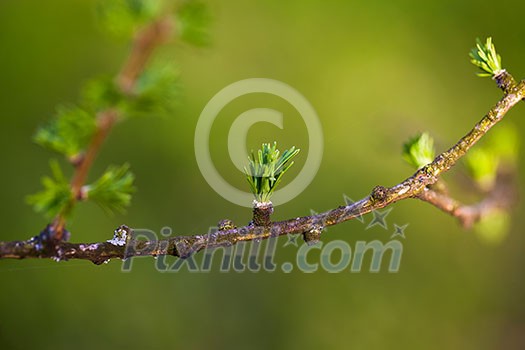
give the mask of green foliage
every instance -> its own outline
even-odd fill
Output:
[[[501,160],[513,163],[517,162],[520,143],[520,137],[517,128],[513,125],[507,122],[507,123],[498,126],[489,134],[485,141],[487,143],[487,147],[493,151]]]
[[[97,129],[96,115],[102,111],[115,110],[120,118],[139,115],[155,115],[172,113],[180,92],[178,71],[172,62],[153,61],[147,65],[138,77],[131,92],[123,93],[113,78],[105,77],[92,80],[86,84],[81,95],[81,107],[60,108],[55,118],[36,133],[35,141],[44,147],[62,154],[73,164],[81,159],[81,155],[85,151]],[[112,32],[121,35],[132,35],[138,27],[142,26],[160,16],[166,1],[162,0],[105,0],[100,2],[98,10],[104,25]],[[121,212],[130,203],[134,177],[129,171],[129,166],[110,167],[95,183],[82,187],[81,199],[91,199],[108,212]],[[42,212],[50,217],[57,215],[66,215],[65,211],[71,211],[77,199],[72,197],[70,185],[65,179],[57,163],[52,163],[54,178],[47,177],[43,178],[44,191],[29,197],[29,201],[37,211]],[[199,36],[203,39],[205,19],[204,8],[195,2],[186,2],[180,9],[181,18],[186,35],[197,43]]]
[[[477,148],[471,149],[465,157],[466,166],[471,176],[482,189],[487,190],[491,189],[495,181],[499,165],[503,162],[507,164],[513,164],[518,160],[519,138],[516,130],[512,125],[506,124],[494,129],[492,133],[488,134]]]
[[[411,165],[419,169],[420,168],[432,162],[435,156],[434,142],[432,137],[427,133],[425,132],[411,139],[403,145],[403,158]]]
[[[465,161],[470,174],[480,187],[485,190],[489,190],[493,186],[496,176],[499,163],[499,159],[497,155],[488,148],[478,147],[480,148],[471,149],[465,158]]]
[[[63,212],[63,209],[67,207],[72,198],[72,194],[69,183],[65,177],[60,167],[59,163],[55,160],[50,162],[50,166],[53,176],[53,177],[46,176],[42,178],[42,183],[44,187],[42,191],[27,197],[27,202],[32,205],[35,211],[44,214],[47,218],[52,218],[60,212],[64,214],[69,214]]]
[[[511,218],[509,213],[504,211],[497,211],[486,215],[482,216],[479,222],[474,225],[474,229],[480,239],[486,243],[491,244],[498,244],[502,242],[507,235],[510,228]]]
[[[190,44],[200,47],[209,45],[210,41],[209,28],[211,20],[211,16],[206,5],[198,1],[190,0],[188,1],[184,1],[177,11],[178,25],[178,31],[182,40]]]
[[[469,55],[471,58],[471,62],[478,67],[481,68],[482,72],[476,74],[481,77],[489,77],[494,76],[498,74],[502,71],[501,61],[501,57],[497,54],[491,37],[486,39],[486,43],[483,45],[479,38],[476,41],[477,44],[475,48],[472,49]]]
[[[126,207],[130,205],[132,194],[135,190],[133,186],[134,176],[129,170],[129,165],[127,164],[118,167],[109,167],[106,171],[97,181],[92,184],[85,186],[85,192],[87,199],[93,200],[95,202],[102,208],[109,213],[120,212],[124,212]]]
[[[130,97],[121,104],[125,114],[130,115],[160,115],[172,113],[180,95],[179,72],[172,63],[166,63],[156,62],[148,67],[139,77],[135,86],[134,95]]]
[[[100,78],[92,79],[85,84],[82,90],[81,97],[82,104],[87,108],[95,112],[99,112],[120,105],[124,99],[123,95],[119,90],[113,79],[109,77],[102,77]]]
[[[100,0],[97,9],[98,17],[103,27],[113,34],[120,37],[129,37],[141,26],[155,18],[162,11],[163,0]]]
[[[34,141],[45,148],[49,149],[69,157],[77,156],[89,142],[96,128],[95,118],[89,113],[82,109],[77,107],[59,107],[55,118],[46,125],[40,128],[34,136]]]
[[[252,191],[255,197],[256,201],[262,203],[270,201],[270,197],[281,180],[283,175],[294,163],[291,159],[298,154],[300,150],[294,147],[284,151],[282,156],[277,148],[277,144],[275,141],[273,145],[266,143],[262,144],[262,148],[256,153],[252,150],[251,157],[249,160],[249,165],[244,170]]]
[[[138,77],[132,94],[127,95],[120,92],[117,86],[113,80],[108,78],[103,78],[95,79],[87,83],[83,89],[82,98],[83,103],[89,108],[98,112],[99,111],[111,108],[119,111],[122,117],[127,117],[157,115],[168,115],[172,114],[181,94],[180,79],[179,71],[172,62],[158,61],[149,65],[143,73]]]

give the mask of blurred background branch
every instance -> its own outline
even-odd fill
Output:
[[[77,202],[92,200],[108,212],[118,211],[123,212],[130,202],[134,186],[134,176],[129,170],[129,166],[121,166],[118,171],[111,167],[94,183],[86,184],[90,171],[103,143],[116,123],[133,115],[150,114],[157,110],[170,111],[177,94],[177,76],[172,63],[168,61],[151,62],[158,47],[173,37],[178,26],[177,34],[182,37],[194,27],[201,28],[202,24],[198,16],[193,16],[194,24],[187,20],[185,14],[198,3],[189,1],[175,8],[171,2],[152,0],[114,0],[100,2],[98,9],[100,18],[106,29],[116,35],[132,38],[131,51],[115,79],[94,79],[86,85],[79,106],[60,109],[54,119],[39,129],[34,140],[42,146],[64,156],[75,167],[69,187],[58,162],[53,162],[54,179],[47,177],[43,179],[45,190],[27,198],[34,208],[49,217],[54,217],[52,224],[47,229],[55,241],[68,240],[70,234],[66,229],[66,222],[71,216]]]
[[[88,194],[82,194],[82,188],[85,183],[90,169],[104,141],[107,137],[111,129],[114,125],[122,116],[114,105],[97,113],[96,124],[96,129],[93,134],[91,142],[83,154],[74,158],[75,164],[75,171],[71,183],[71,189],[72,195],[68,203],[55,219],[51,228],[56,240],[63,240],[67,216],[72,210],[78,200],[87,199]],[[123,95],[133,95],[139,76],[146,68],[146,66],[154,52],[156,47],[166,41],[171,33],[172,27],[172,20],[170,16],[157,19],[143,28],[139,29],[135,36],[130,54],[116,80],[118,88]]]

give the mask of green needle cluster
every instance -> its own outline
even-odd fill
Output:
[[[477,38],[477,47],[472,49],[469,55],[471,58],[471,62],[478,67],[481,68],[482,72],[477,73],[478,76],[483,77],[489,77],[496,76],[503,71],[501,64],[501,57],[497,54],[491,37],[486,39],[486,43],[484,44]]]
[[[411,139],[403,145],[403,158],[411,165],[418,169],[430,163],[434,160],[435,154],[434,146],[434,142],[432,138],[429,134],[425,132]]]
[[[244,170],[252,191],[257,202],[262,203],[270,202],[270,198],[275,189],[280,182],[284,174],[294,163],[292,159],[298,154],[300,150],[293,147],[284,151],[281,156],[275,141],[273,144],[267,143],[262,144],[262,148],[256,152],[252,151],[248,166]]]

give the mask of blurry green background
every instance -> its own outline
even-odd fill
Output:
[[[457,141],[502,95],[489,79],[477,79],[466,55],[477,37],[493,36],[504,65],[517,79],[525,76],[524,1],[481,2],[477,1],[208,1],[213,17],[211,46],[202,50],[178,44],[163,53],[179,64],[184,90],[175,116],[131,119],[115,128],[92,170],[93,178],[110,164],[131,163],[138,189],[128,214],[110,217],[92,203],[80,205],[69,227],[75,242],[105,241],[119,224],[156,230],[169,225],[176,234],[203,233],[225,216],[242,225],[250,221],[250,209],[230,204],[207,185],[194,158],[193,136],[199,114],[209,99],[225,86],[238,80],[256,77],[276,79],[293,86],[309,100],[320,116],[325,137],[323,162],[314,181],[300,196],[276,209],[276,220],[327,210],[343,203],[343,194],[358,200],[377,184],[394,185],[413,171],[400,158],[401,143],[419,130],[430,130],[440,151]],[[408,224],[399,274],[388,274],[384,265],[381,273],[337,273],[268,272],[220,273],[216,264],[210,273],[159,273],[152,258],[134,259],[131,273],[122,273],[120,260],[98,267],[87,261],[56,262],[44,260],[0,261],[0,344],[1,348],[120,348],[124,347],[253,348],[482,349],[525,347],[525,282],[523,270],[525,246],[523,204],[515,208],[511,230],[501,245],[487,244],[472,232],[462,230],[454,219],[423,203],[403,200],[387,217],[388,231],[377,226],[365,231],[370,217],[329,228],[324,240],[344,239],[353,247],[357,240],[389,240],[395,224]],[[24,239],[38,233],[47,222],[24,203],[25,196],[40,189],[40,176],[49,173],[48,162],[53,155],[32,143],[31,137],[38,126],[51,117],[57,104],[76,101],[83,82],[97,75],[116,73],[128,50],[127,43],[111,38],[96,25],[92,0],[1,0],[0,5],[0,136],[2,200],[0,240]],[[249,189],[227,156],[227,133],[234,118],[250,107],[282,108],[285,114],[285,130],[262,124],[252,127],[248,148],[273,139],[285,147],[295,145],[304,149],[290,178],[299,172],[309,150],[304,126],[296,112],[279,98],[255,95],[236,100],[217,118],[211,137],[212,158],[222,175],[231,183]],[[512,109],[504,123],[513,123],[524,131],[525,105]],[[276,261],[293,261],[296,248],[283,246],[287,238],[280,238]],[[461,179],[464,171],[459,169],[448,180]]]

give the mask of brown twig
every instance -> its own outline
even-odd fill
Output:
[[[132,94],[137,79],[143,70],[157,47],[168,39],[171,33],[172,27],[172,20],[168,15],[152,23],[136,34],[130,54],[121,71],[116,80],[122,92]]]
[[[61,241],[66,238],[66,233],[65,229],[67,212],[68,214],[78,201],[83,199],[82,189],[95,159],[102,145],[109,134],[112,128],[119,119],[119,114],[117,110],[113,109],[107,109],[97,114],[97,128],[86,151],[83,156],[74,159],[75,170],[71,182],[72,197],[70,201],[63,211],[57,215],[52,226],[54,234],[54,239]],[[119,88],[123,93],[128,95],[132,94],[137,80],[157,47],[168,39],[172,26],[170,17],[167,16],[151,23],[147,26],[137,32],[129,55],[116,79],[116,82]]]
[[[483,217],[488,215],[493,212],[500,210],[509,210],[512,205],[516,202],[517,198],[515,175],[516,170],[512,168],[500,168],[494,185],[486,197],[479,202],[471,205],[465,205],[456,200],[445,193],[441,193],[428,188],[419,193],[417,198],[429,203],[441,210],[455,217],[459,220],[463,227],[469,228]]]

